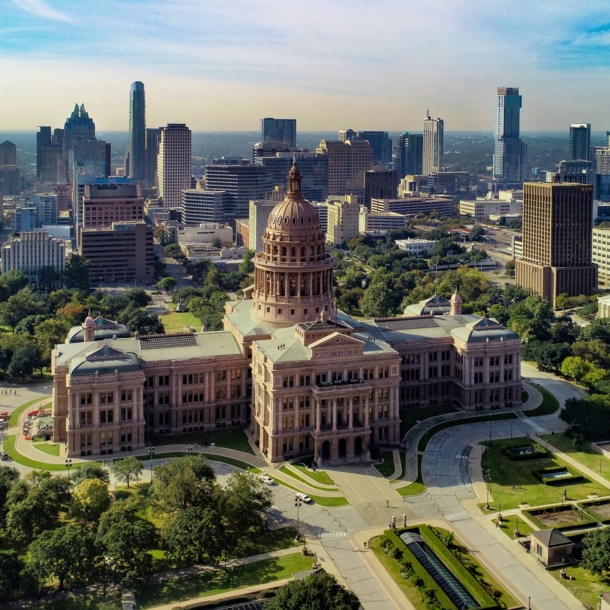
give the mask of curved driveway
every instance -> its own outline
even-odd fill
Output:
[[[563,430],[567,427],[556,415],[500,421],[489,422],[463,425],[443,430],[434,436],[429,443],[423,459],[423,476],[428,492],[410,500],[411,507],[420,519],[443,518],[450,521],[459,538],[478,554],[485,564],[523,600],[531,599],[533,608],[540,610],[564,610],[584,607],[540,567],[533,571],[526,563],[532,559],[514,545],[515,555],[495,538],[482,523],[488,524],[489,518],[475,519],[478,508],[471,514],[462,502],[472,500],[466,504],[471,507],[485,498],[478,499],[471,481],[470,468],[472,445],[475,441],[490,438],[497,439]],[[524,364],[522,368],[523,375],[551,391],[562,405],[567,398],[582,396],[576,388],[549,375],[538,372],[535,368]]]

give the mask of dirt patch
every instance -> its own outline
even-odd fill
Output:
[[[605,504],[595,505],[591,505],[585,508],[586,511],[588,507],[604,519],[610,519],[610,502]]]
[[[567,524],[576,523],[580,520],[580,514],[574,510],[563,510],[554,512],[542,513],[535,515],[536,519],[537,519],[546,526],[551,527],[555,527]]]

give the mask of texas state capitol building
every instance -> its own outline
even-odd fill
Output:
[[[358,321],[335,308],[333,292],[333,259],[325,247],[325,236],[314,208],[301,196],[301,175],[295,164],[289,173],[287,197],[272,210],[263,239],[263,251],[255,256],[255,285],[246,290],[243,300],[226,303],[224,331],[131,337],[117,324],[99,317],[71,330],[66,344],[57,345],[52,355],[54,440],[67,442],[69,456],[116,454],[145,446],[153,435],[185,433],[216,428],[248,425],[265,456],[272,462],[312,454],[316,460],[367,459],[372,446],[401,444],[399,408],[447,402],[468,411],[521,405],[520,346],[519,337],[493,320],[460,313],[462,301],[457,291],[449,302],[436,296],[407,308],[403,317]]]

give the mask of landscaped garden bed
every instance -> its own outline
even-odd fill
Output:
[[[610,523],[610,499],[604,499],[602,500],[596,500],[589,502],[584,502],[580,503],[581,507],[594,518],[603,523]]]
[[[537,459],[541,459],[548,456],[548,451],[538,444],[531,442],[525,442],[516,447],[502,447],[502,454],[509,459],[515,461],[519,461]]]
[[[530,520],[541,529],[570,527],[575,526],[582,525],[593,522],[593,518],[587,514],[587,512],[572,505],[566,505],[562,506],[558,506],[522,511]]]
[[[581,482],[585,480],[584,476],[577,471],[571,469],[567,466],[555,466],[557,467],[546,468],[535,471],[536,476],[546,485],[556,486]]]
[[[441,529],[434,529],[423,525],[417,527],[398,530],[388,530],[380,537],[371,542],[371,547],[384,566],[417,610],[430,609],[462,610],[451,601],[448,595],[415,555],[417,547],[407,540],[409,546],[399,537],[403,534],[415,535],[421,541],[416,544],[421,548],[426,548],[427,553],[431,552],[453,576],[482,609],[492,609],[517,605],[517,603],[454,537],[452,533]]]

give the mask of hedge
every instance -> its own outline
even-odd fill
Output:
[[[503,447],[501,450],[501,454],[510,460],[515,461],[522,461],[540,459],[548,457],[549,453],[545,448],[540,445],[532,443],[522,445],[519,447]],[[535,447],[536,452],[519,455],[515,455],[511,450],[523,447],[531,447],[529,446]]]
[[[585,509],[587,515],[589,515],[599,522],[605,524],[610,524],[610,518],[603,516],[596,512],[595,507],[609,504],[609,500],[601,500],[603,501],[582,502],[577,505]]]
[[[434,579],[411,552],[402,540],[396,534],[393,530],[386,530],[383,535],[397,548],[402,552],[403,557],[403,561],[411,563],[415,575],[421,578],[424,584],[424,589],[433,589],[440,605],[447,610],[457,610],[455,606]]]
[[[487,592],[477,580],[475,576],[459,561],[435,534],[428,525],[420,525],[419,530],[420,534],[429,546],[449,568],[463,585],[479,603],[481,606],[481,610],[493,610],[499,608],[497,601]]]
[[[543,484],[551,486],[562,486],[567,483],[571,484],[573,483],[585,481],[585,477],[579,473],[577,473],[569,467],[560,467],[547,468],[533,471],[533,473]],[[567,470],[568,475],[560,478],[547,479],[542,475],[555,473]]]

